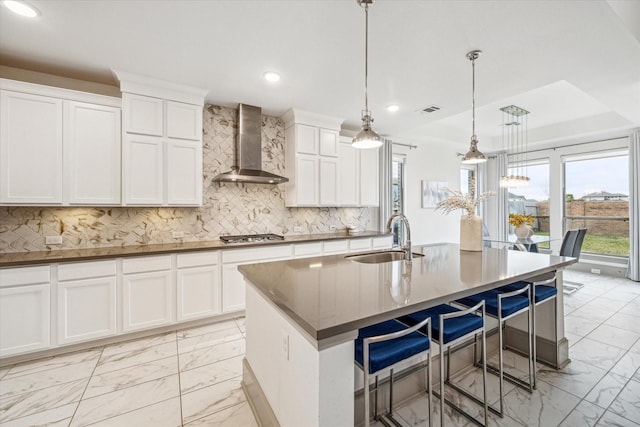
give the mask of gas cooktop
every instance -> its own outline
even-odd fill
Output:
[[[230,235],[220,236],[220,240],[225,244],[236,243],[247,243],[260,242],[280,240],[284,240],[284,236],[273,234],[254,234],[250,235]]]

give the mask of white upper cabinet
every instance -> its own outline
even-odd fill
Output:
[[[120,118],[120,99],[81,92],[4,79],[0,79],[1,114],[0,127],[0,205],[117,205],[121,204],[120,187],[120,147],[121,143]]]
[[[124,198],[127,204],[146,206],[162,205],[164,200],[164,173],[163,154],[164,146],[163,141],[158,139],[140,135],[125,135],[123,141],[123,168]]]
[[[379,149],[356,149],[351,144],[351,138],[341,137],[339,145],[339,168],[338,206],[379,206]]]
[[[158,136],[163,136],[164,129],[163,126],[163,119],[164,115],[163,108],[164,103],[162,99],[132,94],[128,93],[123,93],[123,113],[124,127],[128,133]]]
[[[63,101],[58,98],[1,90],[0,177],[0,203],[5,204],[62,204],[63,174]]]
[[[324,156],[337,157],[338,155],[339,132],[335,130],[321,129],[319,131],[319,136],[320,146],[319,155]]]
[[[123,176],[125,192],[123,204],[145,206],[202,206],[202,120],[205,90],[184,86],[114,70],[123,92]],[[137,170],[145,165],[152,169],[143,172]]]
[[[307,206],[311,207],[324,206],[338,206],[338,149],[339,131],[342,120],[334,118],[296,110],[290,110],[282,116],[285,123],[285,167],[289,180],[285,185],[285,206]]]
[[[360,179],[359,168],[360,164],[359,159],[359,150],[353,147],[349,140],[348,142],[340,142],[338,152],[339,163],[338,172],[338,205],[343,206],[359,206],[359,185]]]
[[[120,108],[70,101],[66,101],[64,105],[64,122],[65,158],[67,162],[65,168],[67,189],[66,198],[69,204],[78,205],[114,205],[120,203],[121,163],[121,143]]]

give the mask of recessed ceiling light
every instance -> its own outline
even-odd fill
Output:
[[[277,73],[272,71],[268,71],[263,74],[263,75],[266,80],[273,83],[278,82],[280,79],[280,75]]]
[[[16,14],[26,17],[33,18],[39,16],[40,14],[39,10],[27,3],[23,1],[17,0],[4,0],[3,3],[6,7]]]
[[[386,110],[389,112],[397,112],[399,109],[400,108],[399,105],[395,104],[391,104],[386,106]]]

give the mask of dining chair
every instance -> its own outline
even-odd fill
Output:
[[[572,247],[570,253],[567,247],[566,252],[564,254],[561,247],[560,256],[570,256],[576,258],[580,257],[582,245],[587,231],[586,227],[581,229],[576,230],[572,230],[576,232]],[[563,293],[567,295],[573,294],[583,287],[584,287],[584,283],[581,283],[573,281],[563,280]]]

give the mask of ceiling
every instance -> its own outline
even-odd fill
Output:
[[[514,104],[530,111],[528,122],[530,144],[615,132],[640,127],[640,0],[437,1],[378,0],[369,10],[369,101],[376,131],[395,140],[423,145],[435,140],[468,144],[471,133],[471,63],[465,56],[469,50],[480,49],[484,52],[476,62],[476,126],[481,150],[501,148],[501,107]],[[353,0],[283,1],[99,0],[30,0],[42,13],[36,20],[21,18],[0,6],[0,64],[116,86],[111,68],[210,90],[206,102],[231,107],[243,102],[263,107],[263,113],[279,116],[291,107],[345,119],[343,127],[357,129],[364,102],[364,10]],[[268,70],[278,71],[283,77],[276,85],[266,82],[261,75]],[[442,109],[429,115],[419,111],[435,103]],[[384,106],[396,102],[401,110],[389,114]]]

